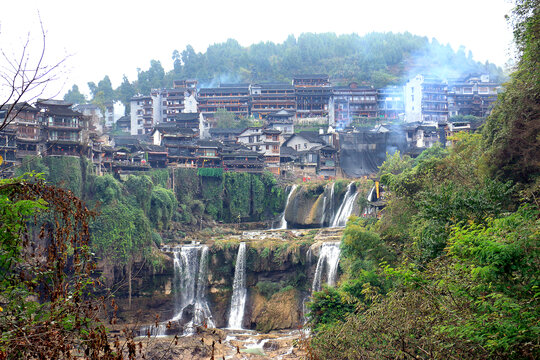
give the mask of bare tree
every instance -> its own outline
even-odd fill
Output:
[[[20,102],[24,101],[28,103],[41,97],[45,92],[48,86],[53,80],[57,80],[63,65],[68,57],[64,57],[59,61],[57,61],[50,65],[45,64],[46,42],[46,34],[43,24],[38,12],[39,25],[41,33],[39,51],[34,51],[31,47],[31,38],[30,33],[27,34],[25,42],[18,54],[14,52],[9,54],[4,48],[0,48],[1,59],[0,70],[0,110],[2,114],[0,116],[0,131],[6,127],[20,112],[25,110],[25,106],[20,106]]]

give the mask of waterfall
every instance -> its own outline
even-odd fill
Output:
[[[177,248],[165,249],[173,252],[174,260],[174,276],[173,280],[174,298],[174,315],[172,319],[157,325],[152,325],[148,327],[143,327],[140,332],[145,337],[149,331],[152,336],[162,336],[166,335],[167,327],[168,322],[178,322],[183,320],[184,312],[189,306],[193,306],[193,316],[185,325],[185,329],[184,334],[191,334],[195,325],[201,325],[205,324],[210,327],[215,327],[212,316],[206,297],[206,293],[208,272],[208,247],[199,245],[188,245]]]
[[[322,287],[322,278],[324,270],[326,267],[327,281],[328,286],[334,286],[337,280],[337,274],[340,254],[340,250],[339,243],[333,242],[331,243],[323,243],[320,248],[319,255],[312,286],[312,291],[320,291]]]
[[[354,182],[352,182],[347,186],[347,191],[342,202],[335,215],[331,224],[331,227],[336,227],[345,226],[348,219],[351,214],[354,207],[354,204],[358,194],[354,186]]]
[[[334,211],[334,192],[335,182],[327,184],[326,183],[323,195],[324,196],[323,201],[323,207],[322,205],[323,212],[321,217],[320,226],[323,227],[325,223],[331,223],[333,219]],[[327,219],[329,214],[331,216]]]
[[[287,197],[286,204],[285,202],[285,207],[283,211],[280,223],[280,225],[279,229],[287,229],[287,222],[285,218],[287,208],[289,204],[290,199],[297,187],[297,185],[292,185],[292,186]]]
[[[233,286],[233,293],[232,295],[230,311],[228,323],[228,328],[233,329],[242,329],[242,326],[247,293],[246,284],[246,245],[243,241],[239,246],[236,263]],[[292,188],[291,193],[295,190]]]

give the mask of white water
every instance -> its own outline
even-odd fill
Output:
[[[246,245],[243,241],[239,247],[236,262],[231,303],[228,325],[228,329],[242,329],[242,326],[247,293],[246,284]]]
[[[332,182],[330,187],[330,183],[326,185],[323,195],[323,203],[322,210],[323,208],[323,213],[321,217],[320,226],[323,227],[326,221],[328,216],[329,218],[327,223],[331,223],[333,219],[334,215],[334,192],[335,182]]]
[[[291,189],[289,192],[282,215],[279,229],[287,229],[287,222],[285,218],[286,211],[289,204],[290,199],[297,187],[297,185],[292,185]]]
[[[331,227],[341,227],[345,226],[347,221],[353,210],[355,201],[358,195],[357,191],[353,190],[354,186],[354,182],[352,182],[347,186],[347,191],[341,204],[338,210],[335,215],[331,224]]]
[[[339,243],[333,242],[331,243],[325,243],[321,245],[319,252],[319,256],[316,268],[313,282],[312,287],[312,291],[320,291],[322,287],[322,279],[324,270],[326,270],[327,278],[327,284],[330,286],[334,286],[337,280],[337,274],[340,254],[340,250]]]
[[[165,336],[168,322],[178,321],[182,320],[185,309],[189,306],[193,306],[193,318],[184,325],[184,335],[192,334],[195,325],[206,325],[210,327],[215,327],[206,297],[206,293],[208,272],[208,247],[205,245],[187,245],[180,247],[171,248],[174,256],[174,277],[173,281],[174,297],[174,305],[175,315],[168,321],[155,325],[141,329],[141,334],[146,335],[148,331],[154,336]]]

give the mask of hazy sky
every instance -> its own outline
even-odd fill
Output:
[[[55,84],[62,94],[75,83],[83,92],[88,93],[87,82],[100,80],[109,74],[114,87],[118,86],[124,73],[131,80],[136,80],[137,68],[148,69],[151,59],[159,59],[167,72],[172,68],[172,53],[175,48],[181,51],[190,43],[197,51],[205,51],[208,45],[234,38],[245,46],[262,41],[283,42],[289,34],[298,35],[305,32],[357,33],[361,35],[371,32],[408,32],[435,39],[444,44],[449,43],[455,49],[462,45],[473,52],[475,60],[483,61],[488,60],[503,67],[510,57],[511,30],[503,17],[513,8],[509,0],[453,0],[449,1],[429,0],[336,0],[322,1],[287,0],[249,1],[239,0],[145,1],[95,0],[89,1],[21,0],[3,3],[0,18],[0,45],[7,54],[19,51],[28,31],[32,34],[30,49],[37,53],[40,46],[38,18],[39,13],[47,33],[46,61],[50,63],[69,55],[62,79]]]

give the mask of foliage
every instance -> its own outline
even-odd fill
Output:
[[[280,283],[262,281],[258,282],[257,282],[256,286],[255,286],[259,294],[260,294],[266,298],[269,299],[282,288],[281,284]]]
[[[111,262],[126,265],[130,263],[135,255],[144,253],[152,242],[152,235],[149,223],[141,209],[119,202],[110,205],[104,206],[100,209],[100,214],[91,225],[91,230],[92,246],[97,253]]]
[[[211,177],[222,178],[223,176],[223,168],[200,168],[196,171],[198,176]]]
[[[69,156],[49,156],[43,159],[49,170],[49,174],[47,178],[48,181],[55,185],[72,191],[75,195],[80,197],[82,194],[82,186],[83,182],[81,164],[81,158]]]
[[[93,268],[88,249],[88,220],[93,214],[69,191],[48,185],[30,176],[0,181],[0,215],[2,219],[0,226],[0,266],[2,273],[0,280],[0,298],[2,302],[0,322],[0,357],[12,359],[73,359],[84,353],[94,359],[122,359],[122,352],[119,344],[114,349],[109,343],[104,326],[97,320],[96,305],[90,298],[88,292],[93,284],[89,274]],[[40,212],[49,214],[39,219],[49,219],[43,223],[34,222],[38,235],[34,239],[26,227],[32,223],[32,216]],[[41,246],[35,246],[34,241]]]
[[[161,187],[155,187],[151,192],[149,219],[153,225],[155,227],[159,230],[168,228],[173,216],[177,209],[178,203],[172,191]]]
[[[130,175],[125,182],[124,185],[126,189],[130,195],[134,196],[135,200],[137,204],[143,211],[148,217],[150,211],[152,195],[153,183],[149,176],[145,175],[141,175],[137,176]]]
[[[94,199],[104,204],[108,204],[114,201],[118,201],[120,199],[122,191],[122,185],[111,175],[105,175],[103,176],[95,177],[93,180],[93,186],[91,190],[93,195]]]
[[[505,84],[505,91],[499,95],[498,101],[486,123],[483,130],[492,169],[492,173],[503,179],[516,181],[528,184],[533,183],[540,174],[540,116],[540,61],[538,55],[540,51],[540,5],[538,0],[517,0],[511,20],[514,26],[514,32],[518,53],[517,67],[511,75],[510,81]]]
[[[85,104],[87,101],[85,97],[80,91],[77,85],[73,85],[71,89],[64,95],[64,101],[74,104]]]

